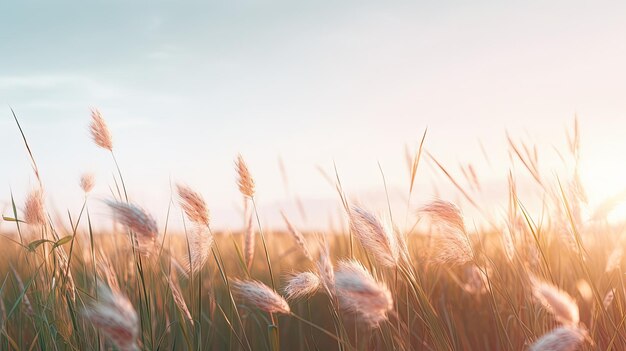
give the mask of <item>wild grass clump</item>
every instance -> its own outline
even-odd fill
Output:
[[[113,152],[112,134],[101,112],[92,110],[90,130],[94,144],[112,155],[114,174],[106,199],[91,199],[92,193],[108,185],[85,172],[75,190],[85,195],[81,209],[67,209],[67,219],[54,214],[60,211],[47,207],[43,181],[25,135],[16,117],[38,183],[20,203],[12,197],[10,211],[3,214],[2,242],[0,261],[0,350],[367,350],[626,350],[626,292],[622,270],[623,226],[606,221],[612,204],[605,204],[585,217],[586,195],[579,176],[580,140],[577,123],[568,140],[569,155],[560,155],[571,166],[553,182],[542,170],[536,148],[507,136],[512,163],[519,164],[542,195],[541,211],[533,212],[525,206],[526,195],[518,193],[518,176],[509,170],[508,199],[500,213],[490,213],[480,206],[481,182],[474,165],[461,165],[463,181],[428,152],[428,162],[458,190],[459,199],[434,199],[420,193],[415,181],[427,144],[425,131],[415,153],[408,151],[407,217],[400,221],[389,205],[383,215],[353,202],[342,186],[338,172],[331,182],[339,196],[346,232],[308,233],[281,212],[287,232],[271,231],[260,219],[256,195],[260,189],[242,155],[235,157],[235,178],[230,186],[239,189],[243,206],[242,230],[224,233],[213,229],[210,214],[216,200],[207,198],[187,185],[178,182],[162,226],[128,194],[122,171]],[[116,226],[105,232],[93,221],[88,207],[95,201],[104,201]],[[174,212],[184,217],[185,230],[177,234],[167,229]],[[465,216],[462,208],[478,213],[476,219]]]

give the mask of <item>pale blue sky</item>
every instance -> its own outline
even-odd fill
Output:
[[[578,112],[583,130],[583,149],[590,165],[586,177],[603,186],[622,187],[626,172],[620,159],[626,150],[623,132],[626,128],[626,4],[622,2],[518,2],[222,1],[103,1],[97,2],[41,1],[17,1],[0,4],[0,100],[0,147],[3,151],[0,176],[0,205],[7,202],[11,188],[20,202],[34,181],[8,106],[12,106],[20,117],[44,177],[50,207],[76,209],[82,197],[76,183],[82,171],[94,171],[99,178],[95,197],[105,198],[113,169],[108,155],[91,144],[87,130],[90,107],[98,107],[109,122],[118,156],[134,199],[161,217],[167,205],[169,178],[185,182],[202,192],[213,209],[216,225],[230,227],[239,224],[235,209],[239,203],[232,164],[234,156],[241,151],[249,163],[257,182],[265,216],[271,223],[278,207],[291,205],[282,185],[277,159],[281,155],[288,171],[291,190],[310,204],[312,226],[326,221],[327,213],[335,213],[334,192],[317,172],[316,165],[331,171],[334,160],[351,195],[380,194],[382,189],[376,161],[382,162],[391,188],[406,189],[404,144],[414,147],[426,126],[430,129],[426,147],[453,169],[459,161],[475,163],[484,182],[500,187],[508,169],[504,131],[538,141],[549,154],[553,145],[564,146],[564,128]],[[414,202],[425,202],[434,195],[429,187],[436,174],[425,169],[418,181],[423,185]],[[493,169],[483,162],[477,140],[482,140],[494,160]],[[377,211],[385,208],[378,201],[369,205]]]

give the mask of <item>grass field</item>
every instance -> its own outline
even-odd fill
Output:
[[[621,263],[623,227],[606,221],[611,204],[598,208],[592,219],[583,219],[580,209],[586,198],[575,169],[556,186],[547,184],[536,166],[537,156],[528,148],[510,141],[511,154],[525,167],[545,196],[542,213],[529,213],[519,199],[515,179],[510,177],[506,221],[486,224],[476,231],[454,204],[441,200],[421,201],[412,184],[424,161],[434,162],[470,205],[481,207],[445,169],[421,147],[428,142],[425,134],[421,145],[410,158],[410,193],[420,205],[411,209],[418,224],[404,231],[395,223],[350,202],[338,181],[336,187],[349,228],[345,233],[302,233],[290,223],[286,232],[269,232],[260,222],[255,201],[255,182],[242,157],[236,158],[237,179],[232,181],[240,190],[246,204],[246,230],[240,233],[213,232],[208,207],[201,195],[184,185],[178,185],[168,216],[184,212],[188,230],[179,234],[157,227],[153,218],[127,197],[121,169],[111,162],[116,178],[114,194],[108,202],[112,218],[120,224],[120,231],[101,233],[92,223],[89,208],[94,180],[86,175],[81,183],[86,203],[62,225],[52,221],[44,204],[45,186],[38,176],[37,164],[24,137],[39,184],[24,201],[15,199],[2,227],[0,266],[0,350],[366,350],[626,350],[626,294]],[[95,144],[114,155],[112,139],[103,117],[94,110],[91,131]],[[570,156],[577,161],[579,152],[577,127],[570,137]]]

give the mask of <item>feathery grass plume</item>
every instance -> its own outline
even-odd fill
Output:
[[[465,229],[461,212],[457,206],[449,202],[441,200],[436,200],[421,208],[419,212],[430,217],[435,225],[438,229],[438,235],[434,236],[435,254],[433,258],[439,263],[446,263],[460,265],[470,262],[473,258],[473,250]]]
[[[91,115],[92,119],[90,126],[90,130],[92,135],[93,141],[100,147],[112,151],[112,147],[113,147],[111,134],[105,121],[98,109],[92,109]]]
[[[605,310],[609,310],[608,309],[612,303],[615,297],[615,289],[610,289],[612,290],[608,291],[603,300],[603,306]]]
[[[288,280],[287,286],[284,289],[288,300],[301,298],[310,296],[316,293],[322,286],[322,282],[319,276],[312,272],[302,272],[291,276]]]
[[[397,239],[393,232],[385,228],[375,216],[359,207],[353,206],[350,212],[351,227],[353,232],[367,252],[372,254],[381,265],[388,267],[394,267],[398,264],[399,256],[399,249]]]
[[[232,285],[234,295],[239,299],[265,312],[272,313],[291,314],[290,308],[285,299],[269,287],[261,282],[254,280],[247,281],[237,280],[233,280]]]
[[[43,192],[39,189],[33,189],[27,196],[25,201],[24,216],[26,223],[34,225],[44,225],[46,222],[46,218],[44,208]]]
[[[586,330],[575,326],[561,326],[544,335],[531,345],[529,349],[531,351],[576,351],[586,338],[587,334]]]
[[[84,173],[81,177],[80,181],[80,185],[85,194],[89,193],[93,190],[95,183],[95,178],[93,174],[91,173]]]
[[[103,334],[118,348],[123,351],[132,351],[139,350],[137,343],[139,332],[139,321],[138,316],[133,306],[127,297],[118,292],[114,292],[110,288],[99,282],[98,285],[98,300],[83,311],[83,315]]]
[[[133,204],[108,200],[106,203],[113,211],[118,221],[129,228],[133,232],[136,234],[136,248],[143,253],[149,253],[153,247],[158,234],[158,230],[156,222],[153,217],[144,210]]]
[[[176,185],[179,198],[179,204],[183,209],[190,221],[200,225],[208,226],[210,221],[209,212],[206,203],[201,195],[185,185],[179,184]]]
[[[194,326],[194,321],[189,310],[185,301],[182,293],[180,290],[178,281],[175,274],[172,274],[170,278],[167,281],[171,291],[173,299],[175,303],[180,311],[189,322]]]
[[[319,257],[316,263],[317,270],[323,286],[329,296],[334,296],[335,292],[335,274],[333,264],[331,259],[330,254],[328,243],[324,237],[320,237],[320,244]]]
[[[375,328],[388,319],[388,314],[393,308],[393,299],[391,293],[385,284],[377,282],[366,268],[359,262],[355,260],[347,260],[339,262],[339,268],[336,273],[335,278],[335,286],[337,293],[340,308],[350,313],[354,313],[357,317],[359,321],[372,328]]]
[[[189,244],[190,257],[185,262],[187,273],[195,273],[201,270],[208,259],[210,254],[211,247],[213,243],[213,237],[206,227],[197,227],[188,238]]]
[[[248,212],[247,217],[245,230],[244,237],[244,257],[247,268],[250,269],[254,260],[255,249],[256,243],[255,239],[256,235],[252,221],[253,215],[251,211],[246,211]]]
[[[623,255],[623,249],[621,245],[619,245],[615,247],[615,248],[611,253],[608,258],[606,263],[605,270],[606,273],[612,272],[614,270],[619,268],[620,266]]]
[[[238,175],[238,184],[240,192],[245,196],[250,197],[254,196],[255,189],[255,185],[254,181],[244,160],[241,154],[239,154],[235,162],[236,168]]]
[[[531,277],[531,279],[533,294],[547,310],[551,312],[558,321],[563,324],[576,326],[580,321],[578,305],[570,295],[554,286],[548,283],[541,281],[534,277]]]
[[[31,317],[35,315],[32,305],[29,298],[24,284],[20,276],[13,266],[14,265],[10,264],[10,267],[12,271],[22,295],[23,295],[22,300],[25,310],[27,315],[31,316]]]
[[[287,227],[288,232],[293,236],[296,242],[301,249],[303,254],[308,260],[313,261],[314,260],[307,246],[306,241],[302,233],[296,229],[293,225],[289,220],[283,211],[281,211],[281,215]]]

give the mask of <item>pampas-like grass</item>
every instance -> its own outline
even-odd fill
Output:
[[[312,272],[301,272],[290,277],[284,290],[288,300],[301,298],[310,296],[316,293],[322,286],[322,282],[319,276]]]
[[[573,326],[561,326],[544,335],[529,347],[529,351],[576,351],[586,338],[586,330]]]
[[[370,213],[358,207],[352,207],[350,214],[351,228],[353,232],[367,252],[373,255],[381,265],[388,267],[395,267],[398,263],[400,254],[398,245],[397,238],[392,231],[384,227],[378,219]]]
[[[24,219],[28,224],[35,225],[44,225],[46,222],[46,218],[44,208],[43,192],[39,189],[33,189],[28,195],[25,201],[24,214]]]
[[[238,186],[240,191],[244,196],[249,197],[253,197],[255,192],[255,183],[243,158],[242,155],[238,155],[235,164],[238,176]]]
[[[231,285],[233,289],[233,293],[239,300],[255,307],[265,312],[272,313],[289,314],[291,313],[289,305],[285,299],[269,287],[261,282],[253,280],[247,281],[237,280],[233,280]]]
[[[81,177],[80,182],[80,186],[83,191],[85,194],[90,193],[93,189],[95,185],[95,178],[93,174],[89,173],[84,173]]]
[[[576,326],[580,321],[578,305],[570,295],[554,286],[548,283],[541,281],[536,278],[531,278],[533,294],[547,310],[551,312],[556,319],[563,324]]]
[[[111,134],[106,123],[99,110],[95,109],[92,109],[91,118],[92,116],[92,121],[90,127],[91,133],[93,141],[100,147],[112,151],[113,146]]]
[[[179,203],[190,221],[194,222],[195,224],[207,226],[209,225],[210,219],[209,212],[206,203],[201,195],[188,186],[180,184],[176,185],[179,198]]]
[[[433,258],[437,263],[459,265],[472,261],[473,257],[473,250],[465,229],[461,212],[457,206],[451,203],[440,200],[436,200],[421,208],[420,213],[429,216],[432,220],[434,225],[438,228],[438,232],[434,237],[435,249]]]
[[[158,232],[157,224],[153,217],[144,210],[133,204],[116,201],[106,201],[106,203],[113,211],[118,221],[129,228],[133,232],[136,234],[136,248],[143,253],[149,253],[154,245]]]
[[[98,300],[89,307],[84,310],[84,316],[104,335],[118,348],[122,351],[132,351],[139,350],[137,343],[139,332],[139,318],[133,306],[126,296],[123,295],[119,292],[115,292],[101,283],[98,283]]]
[[[345,311],[353,313],[357,316],[357,320],[370,327],[375,328],[388,319],[388,314],[393,308],[393,299],[391,293],[387,287],[382,283],[377,282],[360,262],[353,260],[339,262],[339,267],[335,276],[335,285],[339,302],[339,307]]]
[[[214,239],[211,233],[204,227],[196,227],[188,237],[189,249],[189,256],[185,263],[186,273],[195,273],[200,271],[208,259],[210,254],[211,247]]]

